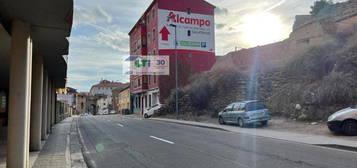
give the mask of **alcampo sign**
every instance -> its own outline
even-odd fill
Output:
[[[174,21],[172,22],[184,24],[198,25],[200,27],[205,26],[209,27],[211,25],[211,21],[210,20],[194,18],[190,17],[192,18],[188,17],[180,16],[180,14],[172,12],[170,12],[167,18],[167,22]]]
[[[215,53],[215,45],[214,22],[214,15],[209,15],[183,12],[163,9],[158,9],[158,27],[159,50],[170,50],[175,49],[175,29],[172,24],[176,26],[177,48],[179,50],[192,50],[197,51]]]

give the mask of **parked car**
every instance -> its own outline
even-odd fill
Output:
[[[218,113],[218,120],[220,124],[231,123],[235,123],[239,125],[237,126],[244,127],[249,124],[258,123],[262,125],[267,125],[268,122],[271,118],[269,112],[269,111],[265,106],[262,101],[256,100],[250,100],[248,101],[236,102],[229,105],[222,111]]]
[[[329,116],[327,124],[330,131],[337,133],[343,133],[346,135],[353,136],[357,135],[357,105],[354,106],[350,107],[349,107],[336,112],[330,116]]]
[[[143,113],[144,118],[148,118],[152,116],[155,112],[156,111],[160,109],[162,105],[160,104],[156,104],[152,106],[146,109],[145,108],[144,115]]]

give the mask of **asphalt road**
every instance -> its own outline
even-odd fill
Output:
[[[89,167],[108,168],[112,167],[117,168],[129,168],[133,167],[138,168],[144,167],[153,168],[253,168],[357,168],[357,153],[291,142],[224,131],[190,126],[170,123],[146,119],[138,119],[116,115],[114,116],[86,116],[79,119],[79,128],[84,144],[85,151],[84,156]]]

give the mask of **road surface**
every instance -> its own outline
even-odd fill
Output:
[[[84,144],[84,157],[89,167],[108,168],[112,167],[115,168],[139,168],[143,167],[152,168],[356,168],[357,162],[357,153],[285,141],[242,134],[233,133],[225,131],[189,126],[146,119],[138,119],[131,117],[125,117],[117,115],[110,116],[88,116],[80,117],[78,121],[80,133]]]

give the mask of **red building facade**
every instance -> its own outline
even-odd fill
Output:
[[[133,107],[135,113],[142,113],[144,109],[158,103],[165,103],[165,99],[170,95],[172,89],[175,88],[175,67],[176,63],[175,54],[177,51],[178,59],[178,77],[180,86],[187,84],[189,76],[193,74],[209,70],[215,62],[214,20],[214,6],[203,0],[154,0],[129,33],[130,39],[130,55],[157,56],[170,56],[170,75],[163,75],[159,76],[153,75],[130,75],[130,88],[133,99]],[[177,50],[175,50],[175,40],[177,41]],[[177,35],[175,39],[175,27]]]

